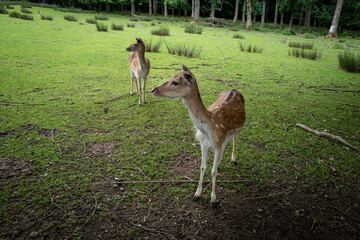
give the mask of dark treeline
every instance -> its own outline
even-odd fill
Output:
[[[252,21],[260,22],[263,14],[263,8],[265,9],[264,22],[281,26],[286,25],[291,28],[292,24],[310,27],[314,26],[319,27],[330,27],[334,14],[335,9],[337,4],[337,0],[201,0],[200,5],[200,16],[204,18],[219,18],[234,19],[236,4],[238,4],[239,11],[238,15],[239,21],[244,20],[243,15],[246,15],[246,5],[247,1],[251,1],[251,11]],[[191,16],[193,12],[193,8],[195,0],[29,0],[34,3],[51,4],[73,8],[78,8],[86,10],[113,12],[124,11],[133,14],[147,14],[167,16]],[[344,0],[339,21],[339,29],[360,30],[360,0]]]

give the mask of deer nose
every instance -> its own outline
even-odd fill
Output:
[[[152,94],[156,94],[154,93],[158,90],[155,88],[151,91]]]

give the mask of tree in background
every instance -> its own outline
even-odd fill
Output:
[[[328,38],[332,38],[337,37],[337,32],[339,21],[341,11],[343,3],[343,0],[338,0],[337,3],[335,10],[334,15],[329,32],[326,37]]]
[[[246,0],[246,6],[247,16],[245,30],[251,30],[252,28],[252,20],[251,16],[252,10],[251,0]]]
[[[235,7],[235,11],[234,15],[233,24],[236,24],[238,20],[239,6],[239,0],[236,0]]]
[[[196,23],[200,22],[200,0],[194,0],[194,6],[193,11],[194,11],[192,15],[193,17],[193,21],[191,22]]]
[[[261,19],[260,28],[263,28],[265,24],[265,20],[266,8],[266,0],[263,0],[262,3],[262,12]]]

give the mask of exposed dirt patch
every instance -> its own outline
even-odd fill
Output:
[[[86,144],[86,148],[85,151],[91,155],[100,156],[108,155],[112,153],[117,150],[120,151],[121,151],[120,143],[114,142],[103,142],[97,143],[90,143]]]
[[[200,158],[192,154],[184,152],[181,153],[181,154],[172,158],[167,165],[167,169],[172,173],[171,177],[177,176],[179,175],[185,178],[190,179],[188,178],[193,179],[194,175],[199,168],[200,168],[201,160]]]
[[[11,182],[15,182],[18,178],[24,174],[28,174],[31,173],[32,167],[32,165],[20,159],[15,160],[3,158],[0,158],[0,178],[1,184],[5,185]]]

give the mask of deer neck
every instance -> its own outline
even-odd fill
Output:
[[[188,109],[191,118],[194,124],[197,128],[198,129],[203,132],[208,132],[212,123],[209,111],[207,110],[202,101],[198,89],[196,84],[190,96],[183,98],[183,102],[186,106]]]
[[[145,49],[142,50],[137,52],[139,60],[139,63],[141,67],[141,69],[148,69],[148,68],[145,58]]]

